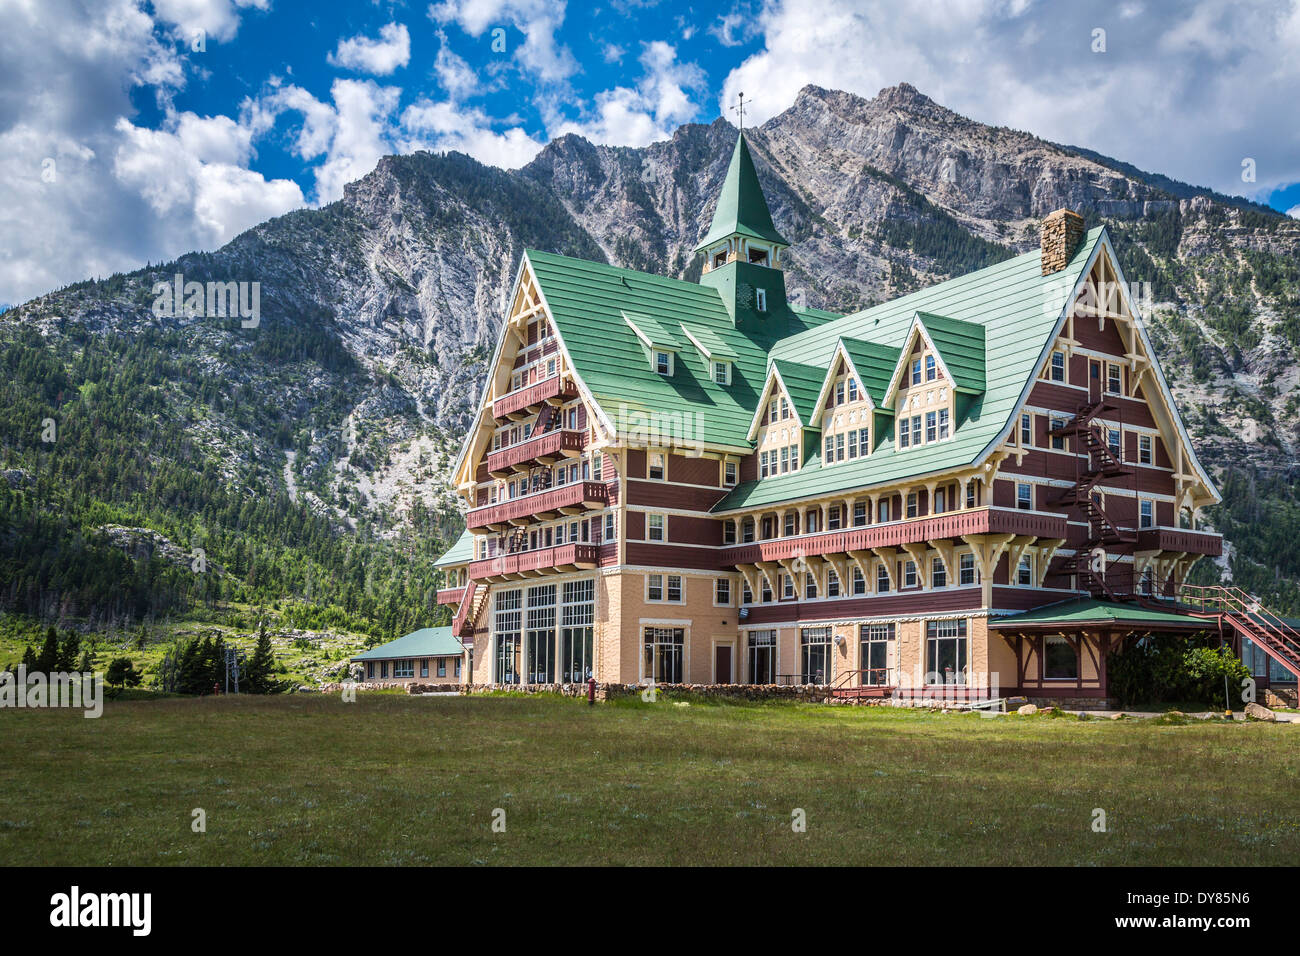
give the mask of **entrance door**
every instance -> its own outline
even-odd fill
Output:
[[[733,682],[732,669],[732,646],[728,644],[715,645],[715,682],[721,684],[729,684]]]

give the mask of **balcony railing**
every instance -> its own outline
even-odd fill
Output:
[[[439,605],[459,605],[464,595],[465,587],[457,587],[441,589],[437,592],[436,600]]]
[[[557,568],[571,567],[588,568],[595,567],[598,562],[598,545],[571,543],[558,546],[530,551],[499,555],[471,563],[469,572],[475,580],[481,580],[519,574],[537,573]]]
[[[1188,529],[1164,527],[1140,529],[1135,549],[1139,551],[1158,551],[1181,552],[1216,557],[1222,554],[1222,537],[1218,534]]]
[[[514,466],[546,458],[554,459],[566,454],[575,455],[580,454],[585,444],[585,433],[580,431],[564,430],[557,430],[538,435],[527,440],[492,453],[487,458],[488,472],[495,474],[505,472]]]
[[[791,560],[797,557],[834,554],[936,540],[959,538],[964,535],[1006,533],[1044,538],[1066,538],[1067,521],[1065,517],[1021,510],[986,507],[974,510],[955,512],[833,531],[764,540],[728,547],[722,552],[725,564],[751,564],[761,561]]]
[[[608,500],[608,492],[605,484],[591,481],[580,481],[506,501],[473,509],[468,512],[466,518],[467,526],[471,529],[479,529],[532,517],[542,518],[561,509],[604,508]]]
[[[493,401],[493,416],[499,419],[540,404],[548,400],[576,398],[578,394],[576,385],[570,380],[558,374],[530,386],[513,391]]]

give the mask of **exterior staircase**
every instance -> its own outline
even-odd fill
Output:
[[[1121,598],[1110,582],[1108,572],[1118,556],[1131,552],[1137,540],[1137,531],[1120,528],[1107,514],[1095,489],[1100,482],[1133,474],[1111,450],[1099,425],[1093,420],[1101,413],[1116,408],[1099,398],[1080,406],[1073,418],[1049,431],[1051,437],[1075,437],[1076,478],[1074,483],[1051,503],[1058,508],[1077,508],[1087,520],[1090,530],[1089,539],[1078,547],[1074,554],[1065,558],[1055,573],[1064,576],[1074,575],[1080,586],[1095,596],[1115,601]],[[1094,568],[1093,553],[1098,548],[1104,549],[1107,559],[1104,567]]]
[[[453,620],[453,634],[458,638],[473,634],[473,623],[477,618],[488,593],[488,588],[479,588],[476,581],[471,578],[467,582],[463,596]]]
[[[1197,617],[1218,619],[1221,627],[1226,625],[1250,640],[1300,682],[1300,631],[1264,606],[1253,596],[1239,588],[1228,586],[1185,586],[1180,591],[1180,600],[1189,607],[1188,613]]]

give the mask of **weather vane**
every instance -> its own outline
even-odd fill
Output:
[[[745,107],[744,94],[743,91],[738,94],[738,103],[728,108],[738,114],[739,127],[742,132],[745,112]]]

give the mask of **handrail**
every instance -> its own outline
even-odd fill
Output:
[[[855,686],[864,687],[886,687],[893,686],[889,681],[889,675],[894,668],[880,667],[878,668],[870,668],[856,669],[843,672],[830,686],[830,690],[844,689],[853,686],[850,682],[851,678],[866,674],[884,673],[886,677],[885,683],[864,683],[860,682]]]
[[[1186,595],[1189,603],[1193,603],[1204,611],[1208,608],[1222,615],[1237,614],[1266,632],[1273,631],[1277,634],[1269,634],[1280,641],[1287,654],[1294,656],[1300,663],[1300,632],[1262,604],[1259,599],[1235,586],[1212,585],[1207,586],[1183,585],[1179,596]]]

